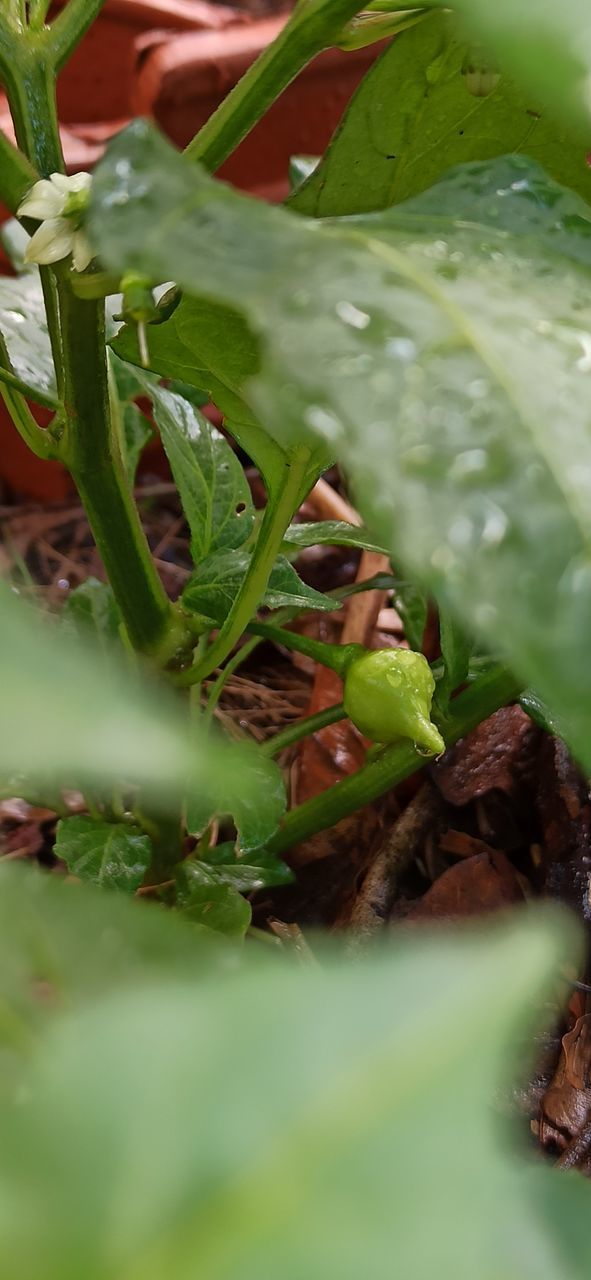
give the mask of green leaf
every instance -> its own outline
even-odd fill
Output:
[[[177,908],[185,919],[231,937],[243,937],[250,925],[252,916],[251,907],[239,891],[239,887],[210,878],[195,876],[182,864],[176,875]]]
[[[428,600],[426,595],[416,584],[408,582],[400,582],[395,585],[393,597],[393,603],[395,608],[402,620],[406,639],[411,649],[418,652],[422,651],[428,612]]]
[[[101,821],[85,815],[78,815],[61,820],[57,825],[55,849],[56,856],[65,861],[70,872],[79,878],[107,889],[114,889],[133,894],[141,885],[152,858],[152,848],[150,838],[139,828],[130,824]]]
[[[248,568],[250,553],[243,550],[236,552],[223,552],[215,553],[203,560],[191,577],[182,595],[183,607],[221,624],[229,613]],[[260,604],[274,609],[284,607],[321,610],[327,612],[340,609],[341,604],[304,583],[290,563],[283,556],[279,556],[272,570],[267,590]]]
[[[26,271],[17,278],[0,277],[0,331],[4,337],[14,372],[26,385],[48,394],[56,395],[55,376],[42,293],[38,271]]]
[[[220,846],[217,846],[206,855],[183,862],[183,870],[195,883],[229,885],[243,893],[252,892],[265,888],[291,883],[295,877],[286,864],[272,855],[266,855],[255,865],[245,864],[237,855],[233,844],[227,842]]]
[[[524,683],[532,684],[570,726],[569,742],[583,763],[591,768],[588,709],[591,699],[587,636],[591,630],[591,448],[585,390],[591,363],[591,274],[583,262],[591,253],[591,224],[583,203],[516,159],[472,168],[449,181],[457,194],[473,179],[479,194],[488,182],[491,213],[487,221],[467,222],[461,206],[457,218],[422,216],[417,201],[371,219],[321,226],[248,200],[200,174],[143,124],[120,136],[96,176],[93,226],[103,256],[112,268],[130,266],[240,304],[265,342],[256,390],[259,414],[275,433],[314,432],[328,440],[353,477],[357,504],[393,556],[457,614],[467,630],[502,652]],[[526,234],[527,211],[531,211],[533,232]],[[515,212],[517,232],[508,230]]]
[[[2,680],[0,707],[0,776],[7,778],[21,772],[31,779],[72,787],[105,782],[149,785],[153,802],[165,808],[178,803],[189,782],[205,795],[215,795],[220,771],[226,770],[228,791],[233,800],[235,792],[244,804],[253,785],[249,754],[199,736],[177,699],[164,689],[140,678],[134,670],[113,658],[107,666],[103,654],[89,643],[83,646],[64,634],[55,621],[24,605],[7,587],[0,584],[2,623],[0,630],[0,672]]]
[[[469,161],[490,159],[505,154],[524,154],[543,164],[549,175],[591,201],[591,171],[585,161],[590,144],[588,126],[566,129],[527,91],[503,76],[488,97],[471,96],[462,69],[471,49],[452,12],[433,12],[423,22],[398,36],[374,64],[359,87],[325,155],[307,182],[290,197],[289,206],[304,214],[320,217],[376,211],[394,205],[434,185],[450,167]],[[528,44],[535,24],[530,5],[527,16]],[[511,0],[512,14],[524,14],[523,7]],[[486,3],[487,16],[499,7]],[[478,7],[470,3],[470,14]]]
[[[191,552],[195,563],[199,564],[211,553],[238,548],[251,534],[254,524],[254,509],[248,483],[238,458],[226,440],[193,405],[179,395],[170,392],[150,381],[145,388],[153,403],[155,418],[191,532]]]
[[[123,405],[122,412],[123,440],[125,465],[128,482],[131,488],[135,486],[137,469],[143,450],[152,437],[153,433],[150,425],[145,416],[136,404]]]
[[[588,126],[590,111],[588,83],[591,66],[589,10],[586,0],[564,0],[559,6],[551,0],[530,0],[527,6],[506,0],[491,5],[488,0],[457,0],[456,9],[466,17],[466,26],[485,40],[488,48],[495,52],[503,65],[532,90],[551,101],[556,110],[571,126],[579,120]]]
[[[92,635],[110,656],[120,637],[121,616],[110,586],[93,577],[89,577],[69,594],[60,614],[60,622],[68,626],[79,639]]]
[[[443,661],[443,675],[437,684],[436,699],[440,712],[445,714],[452,694],[466,679],[474,646],[453,614],[443,606],[439,611],[439,622],[441,654]]]
[[[252,790],[238,794],[225,771],[220,772],[216,791],[213,796],[196,788],[191,789],[187,796],[186,809],[186,823],[189,833],[200,836],[215,817],[231,816],[238,832],[238,852],[241,858],[264,847],[278,827],[286,808],[286,792],[281,770],[275,762],[263,756],[253,747],[247,753],[250,776],[254,783]]]
[[[250,402],[249,384],[259,370],[260,358],[258,341],[242,317],[234,310],[209,299],[204,300],[184,296],[169,320],[150,329],[150,368],[164,378],[181,380],[197,388],[204,388],[224,415],[226,428],[259,469],[270,495],[280,491],[284,482],[286,453],[297,439],[297,434],[280,445],[259,422]],[[115,352],[129,361],[141,364],[135,328],[123,327],[113,342]],[[331,452],[323,445],[317,446],[302,487],[302,500],[319,475],[331,464]]]
[[[106,896],[93,887],[68,884],[63,878],[4,863],[0,868],[0,1085],[21,1087],[22,1056],[30,1053],[43,1029],[66,1008],[74,1010],[110,991],[154,982],[166,983],[188,973],[198,974],[218,963],[219,948],[205,945],[216,941],[213,935],[204,932],[202,940],[173,913],[114,894]]]
[[[119,434],[128,482],[132,489],[135,485],[137,469],[143,449],[152,437],[153,429],[135,400],[144,393],[145,382],[148,375],[144,375],[144,382],[141,381],[134,366],[117,357],[110,349],[108,353],[111,378],[111,389],[116,403],[112,407],[112,412],[119,415]]]
[[[303,548],[319,545],[330,545],[364,549],[385,554],[385,549],[371,535],[367,529],[357,527],[342,521],[327,521],[320,522],[293,524],[286,531],[284,541],[291,547],[299,547]]]
[[[351,966],[337,958],[321,966],[293,967],[273,962],[228,973],[223,981],[183,982],[115,993],[62,1020],[21,1081],[26,1105],[2,1107],[0,1164],[0,1262],[3,1274],[26,1280],[108,1280],[117,1275],[129,1280],[194,1280],[196,1273],[225,1280],[302,1280],[302,1276],[346,1280],[395,1274],[451,1280],[585,1280],[589,1268],[588,1219],[591,1194],[587,1181],[555,1172],[513,1145],[492,1101],[516,1066],[515,1028],[530,1024],[532,1005],[543,997],[572,938],[572,924],[528,921],[510,928],[438,941],[413,940]]]

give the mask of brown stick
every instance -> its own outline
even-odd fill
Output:
[[[350,943],[351,950],[357,951],[363,948],[384,926],[394,903],[401,875],[412,863],[419,852],[425,838],[440,810],[441,802],[439,795],[430,782],[425,782],[390,830],[364,880],[358,897],[353,907],[349,923],[353,936]]]

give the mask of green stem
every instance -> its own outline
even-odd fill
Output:
[[[177,676],[175,683],[182,686],[202,681],[224,662],[252,619],[265,593],[270,575],[283,541],[285,532],[301,499],[302,486],[309,465],[310,449],[302,445],[287,459],[285,478],[268,502],[248,570],[233,606],[215,640],[202,659],[191,668]]]
[[[209,689],[204,715],[204,722],[210,723],[225,686],[229,678],[250,655],[262,641],[257,637],[253,637],[244,643],[228,661]]]
[[[211,172],[215,172],[264,115],[275,100],[314,56],[332,44],[346,25],[362,6],[358,0],[299,0],[290,18],[277,38],[257,59],[187,147],[186,154],[192,159],[200,162]]]
[[[282,825],[267,847],[269,852],[280,854],[318,832],[333,826],[340,820],[380,797],[407,777],[424,766],[424,761],[410,742],[402,741],[388,747],[376,758],[369,761],[357,773],[342,781],[288,813]],[[494,667],[473,682],[472,686],[452,701],[449,718],[445,727],[446,746],[451,746],[501,707],[517,698],[522,687],[504,667]]]
[[[31,30],[36,31],[41,30],[45,23],[51,0],[29,0],[29,26]]]
[[[75,298],[65,269],[42,271],[47,313],[58,386],[63,397],[65,418],[59,453],[74,478],[133,647],[143,652],[164,651],[175,634],[176,619],[155,569],[126,478],[122,457],[112,426],[108,392],[105,335],[104,304]],[[55,74],[46,38],[30,36],[5,82],[19,145],[43,175],[63,169],[55,96]],[[60,17],[83,12],[77,0],[73,0]],[[92,9],[91,0],[84,0],[84,8]]]
[[[352,657],[364,651],[359,644],[341,645],[332,644],[265,623],[251,622],[247,629],[253,634],[300,653],[333,670],[342,677]]]
[[[52,24],[48,34],[47,42],[55,68],[59,71],[63,67],[99,14],[106,0],[70,0]]]
[[[61,455],[74,478],[133,648],[143,652],[155,652],[164,649],[174,626],[174,616],[168,599],[156,572],[127,481],[124,465],[110,413],[104,331],[104,308],[101,304],[79,300],[73,294],[66,279],[60,282],[60,314],[64,364],[66,419]]]
[[[272,758],[277,756],[285,749],[305,737],[316,733],[322,729],[346,718],[346,714],[343,704],[339,703],[308,716],[294,724],[289,726],[263,743],[260,749],[261,754]]]

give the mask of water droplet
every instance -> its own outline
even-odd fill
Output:
[[[304,419],[307,426],[323,435],[330,440],[338,439],[342,433],[342,426],[338,419],[331,413],[320,406],[312,405],[305,410]]]
[[[468,384],[467,389],[468,395],[475,400],[482,400],[489,394],[490,390],[489,383],[484,379],[476,379]]]
[[[363,330],[367,328],[370,323],[371,318],[369,314],[361,310],[349,301],[341,301],[336,304],[335,310],[338,316],[343,322],[356,329]]]
[[[399,337],[390,339],[386,342],[385,349],[386,355],[391,356],[406,362],[409,362],[415,359],[417,352],[416,344],[412,340],[408,338]]]
[[[582,347],[583,353],[580,358],[576,361],[576,368],[581,372],[586,373],[591,371],[591,335],[580,331],[577,335]]]
[[[430,562],[433,568],[444,573],[449,573],[454,567],[456,563],[456,557],[451,547],[442,543],[431,555]]]
[[[468,478],[482,476],[486,470],[489,460],[487,452],[481,448],[466,450],[457,455],[449,470],[449,479],[460,483]]]
[[[476,626],[485,630],[493,626],[497,623],[498,615],[497,607],[490,603],[486,602],[477,606],[474,612]]]
[[[433,459],[433,450],[430,445],[417,445],[406,451],[401,455],[400,462],[401,467],[406,473],[421,472],[430,466]]]
[[[474,526],[472,520],[466,516],[459,516],[453,522],[449,530],[448,538],[451,546],[459,550],[470,546],[474,539]]]
[[[490,504],[487,513],[481,536],[482,542],[489,546],[498,546],[504,539],[508,531],[509,523],[507,516],[501,509],[493,504]]]

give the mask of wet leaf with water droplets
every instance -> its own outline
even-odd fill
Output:
[[[587,711],[591,698],[587,637],[591,632],[591,442],[586,368],[580,364],[591,344],[591,221],[584,203],[517,159],[472,166],[442,182],[437,192],[375,217],[321,226],[248,200],[200,173],[141,122],[115,141],[94,182],[93,228],[104,259],[114,269],[133,267],[155,277],[175,278],[188,292],[209,294],[243,311],[261,343],[261,367],[248,395],[276,441],[327,434],[319,410],[330,422],[330,444],[353,477],[356,503],[395,557],[452,607],[464,624],[491,643],[569,724],[570,743],[591,767]],[[128,203],[124,217],[107,201],[120,182],[115,165],[122,154],[129,158]],[[316,285],[307,305],[296,311],[287,303],[305,279]],[[336,310],[345,300],[370,320],[360,328]],[[465,192],[471,187],[478,220],[465,219]],[[433,228],[433,208],[438,200],[446,213]]]

